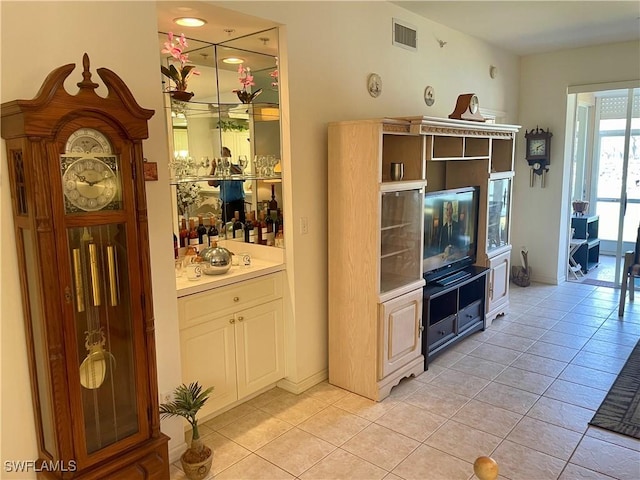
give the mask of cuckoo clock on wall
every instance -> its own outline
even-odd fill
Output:
[[[526,141],[526,159],[530,167],[530,186],[533,187],[535,182],[535,175],[541,176],[541,187],[544,188],[546,181],[546,173],[548,172],[550,160],[550,141],[553,134],[547,129],[546,131],[537,127],[530,131],[526,131],[525,135]]]
[[[39,465],[56,463],[60,468],[42,475],[46,478],[85,479],[169,478],[167,437],[160,432],[146,204],[143,164],[142,140],[148,137],[148,121],[155,112],[140,107],[123,81],[113,72],[103,67],[96,70],[109,92],[104,98],[94,92],[99,85],[91,81],[89,58],[85,53],[78,93],[68,94],[63,85],[76,66],[71,63],[51,71],[34,100],[16,100],[1,105],[1,132],[6,144],[16,242],[38,448]]]

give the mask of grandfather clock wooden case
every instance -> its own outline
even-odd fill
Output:
[[[79,91],[74,96],[65,91],[63,83],[75,68],[75,64],[63,65],[50,73],[34,100],[16,100],[1,105],[1,133],[6,142],[17,249],[39,456],[37,471],[42,478],[88,479],[169,479],[167,437],[160,432],[146,204],[143,171],[142,139],[149,137],[147,122],[155,112],[140,107],[123,81],[105,67],[96,70],[109,92],[104,98],[94,92],[98,85],[91,80],[88,57],[85,53]]]

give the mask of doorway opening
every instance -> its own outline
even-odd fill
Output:
[[[569,104],[575,105],[574,118],[572,171],[571,180],[571,201],[589,202],[584,213],[573,212],[571,220],[570,251],[574,266],[568,273],[570,280],[599,285],[620,287],[625,250],[633,249],[640,220],[640,82],[625,82],[625,86],[619,85],[573,87],[569,89]]]

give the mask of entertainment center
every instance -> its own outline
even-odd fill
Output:
[[[331,226],[341,234],[329,236],[329,382],[373,400],[382,400],[402,378],[419,374],[427,368],[429,360],[469,335],[483,329],[507,309],[511,249],[509,232],[515,139],[518,126],[424,117],[406,117],[330,123],[329,128],[329,209],[332,213]],[[368,212],[357,217],[345,205]]]

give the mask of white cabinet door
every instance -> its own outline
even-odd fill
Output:
[[[238,312],[235,316],[236,340],[237,375],[238,394],[240,398],[255,392],[283,378],[285,373],[284,356],[284,325],[282,301],[278,300]]]
[[[380,328],[379,363],[378,379],[382,379],[410,362],[421,355],[421,340],[422,288],[386,302],[380,305],[379,322]]]
[[[187,384],[198,381],[205,389],[213,385],[214,389],[208,401],[202,408],[199,415],[203,417],[237,400],[238,396],[236,386],[236,364],[234,322],[233,315],[226,315],[189,328],[184,329],[180,332],[182,364],[182,381]]]
[[[487,322],[492,321],[498,314],[505,313],[508,306],[509,294],[510,251],[510,250],[490,259],[489,258],[487,267],[491,269],[489,276],[489,292],[487,306]]]

